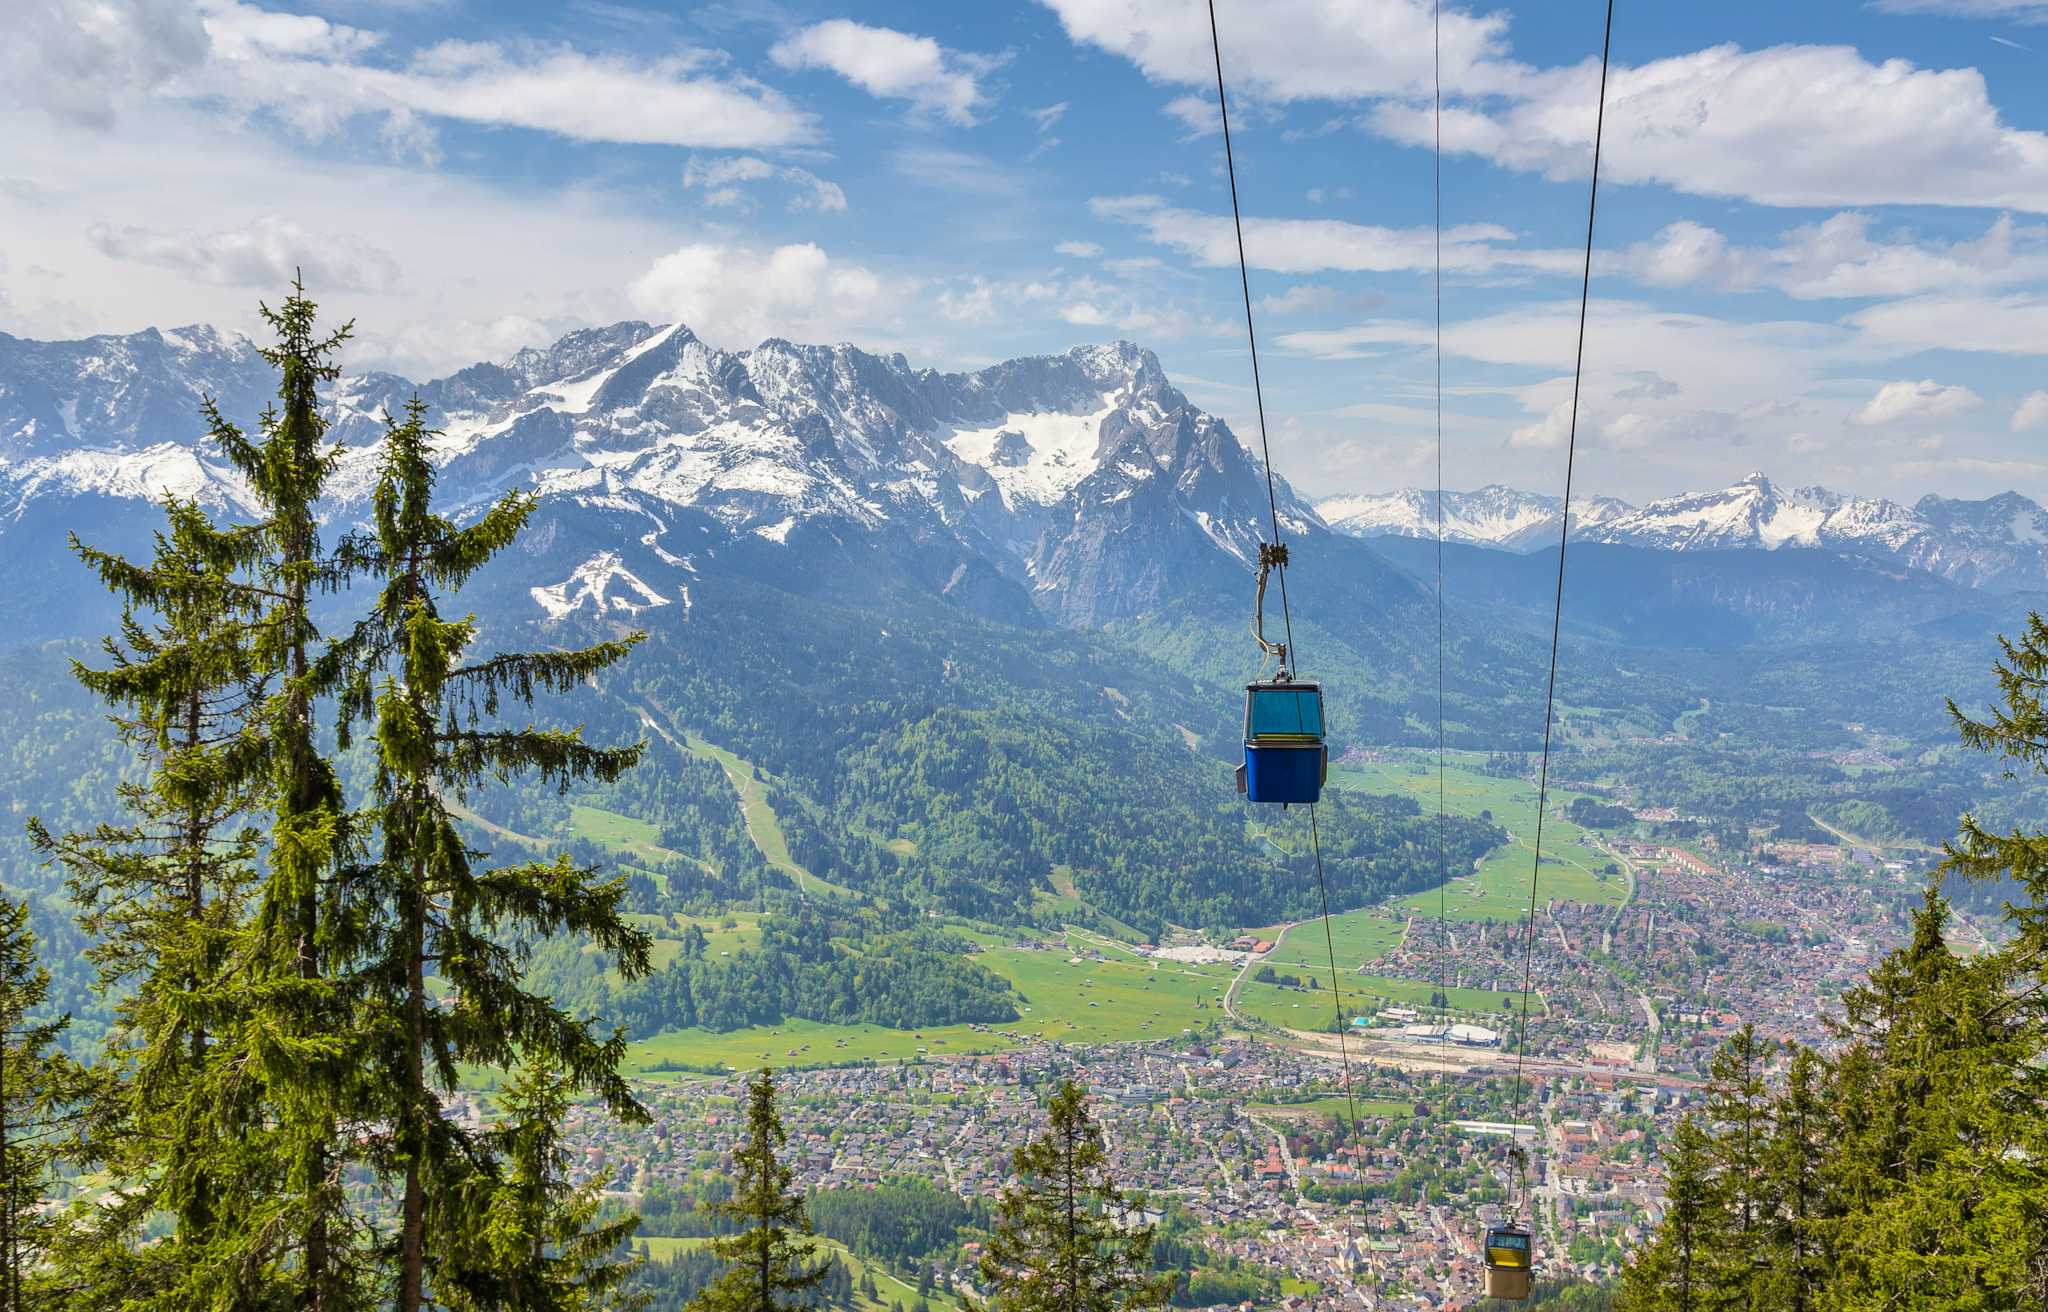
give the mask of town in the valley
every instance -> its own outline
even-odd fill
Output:
[[[922,1046],[906,1057],[853,1059],[807,1040],[727,1070],[644,1071],[639,1089],[652,1123],[622,1127],[592,1110],[575,1125],[581,1172],[626,1204],[682,1196],[728,1167],[739,1128],[734,1095],[756,1066],[775,1068],[799,1188],[847,1190],[914,1178],[967,1199],[993,1200],[1010,1178],[1009,1153],[1038,1129],[1045,1093],[1063,1077],[1088,1088],[1119,1185],[1144,1193],[1148,1218],[1199,1245],[1212,1263],[1269,1277],[1273,1305],[1301,1309],[1465,1308],[1480,1301],[1479,1235],[1508,1210],[1535,1222],[1544,1279],[1609,1280],[1663,1212],[1659,1142],[1678,1116],[1702,1103],[1711,1055],[1747,1018],[1767,1037],[1826,1045],[1840,998],[1899,940],[1932,858],[1853,844],[1764,843],[1737,858],[1705,842],[1646,841],[1588,829],[1573,831],[1571,859],[1625,881],[1618,901],[1543,900],[1532,922],[1434,916],[1428,898],[1348,914],[1339,927],[1375,943],[1368,959],[1339,959],[1342,1013],[1317,962],[1327,943],[1314,920],[1205,943],[1129,944],[1082,930],[1015,935],[1005,950],[1038,953],[1078,981],[1077,999],[1103,971],[1210,972],[1216,1005],[1197,1023],[1127,1042],[1087,1042],[1047,1035],[1043,1013],[1012,1026],[976,1027],[985,1051]],[[977,1246],[969,1241],[923,1269],[890,1273],[937,1305],[973,1299]]]

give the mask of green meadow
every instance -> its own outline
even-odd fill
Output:
[[[1034,950],[1001,945],[984,947],[973,959],[1010,981],[1021,997],[1019,1019],[978,1030],[966,1025],[932,1027],[918,1031],[892,1030],[870,1025],[828,1025],[799,1020],[727,1033],[683,1029],[632,1043],[628,1067],[657,1079],[661,1073],[650,1069],[665,1060],[694,1065],[717,1064],[747,1069],[761,1065],[820,1065],[867,1060],[886,1061],[1001,1051],[1017,1045],[1004,1031],[1075,1045],[1171,1038],[1227,1020],[1220,1001],[1235,970],[1222,966],[1195,966],[1131,956],[1096,961],[1081,953],[1092,950],[1076,939],[1074,949]]]
[[[1337,1014],[1327,969],[1315,974],[1317,989],[1291,988],[1248,981],[1238,994],[1238,1011],[1257,1020],[1283,1028],[1328,1031]],[[1427,1012],[1437,987],[1427,982],[1345,972],[1340,979],[1344,1019],[1387,1005],[1401,1005]],[[1456,987],[1448,990],[1448,1002],[1454,1014],[1497,1028],[1509,1013],[1508,1006],[1519,1012],[1519,993]],[[1540,998],[1532,998],[1532,1014],[1540,1013],[1543,1005]]]
[[[1327,975],[1332,948],[1340,969],[1350,970],[1376,960],[1403,939],[1407,915],[1372,906],[1330,916],[1326,938],[1324,922],[1318,918],[1296,925],[1266,961],[1284,973],[1299,973],[1299,969],[1321,966]],[[1275,930],[1250,931],[1270,940]]]
[[[645,862],[693,859],[659,845],[660,828],[652,823],[593,806],[576,804],[571,807],[569,827],[572,835],[590,840],[615,852],[627,854]]]
[[[774,779],[737,754],[709,743],[692,733],[684,736],[689,752],[720,765],[738,795],[749,834],[769,865],[786,873],[799,889],[807,893],[822,891],[850,898],[858,896],[851,890],[823,880],[794,860],[771,798],[780,787]]]
[[[1527,916],[1534,851],[1537,788],[1522,778],[1501,779],[1453,764],[1444,772],[1443,798],[1445,810],[1474,817],[1486,813],[1511,833],[1510,843],[1483,858],[1475,872],[1462,873],[1443,886],[1408,896],[1395,904],[1418,915],[1470,921],[1514,921]],[[1554,789],[1550,797],[1552,813],[1544,821],[1544,857],[1536,889],[1538,906],[1552,900],[1617,905],[1628,895],[1626,877],[1601,873],[1610,860],[1583,841],[1588,832],[1555,813],[1580,794]],[[1406,793],[1433,811],[1438,801],[1438,776],[1433,762],[1394,761],[1332,768],[1331,781],[1336,786],[1372,793]]]
[[[1412,1116],[1414,1105],[1410,1101],[1359,1096],[1353,1102],[1340,1093],[1297,1102],[1254,1102],[1246,1105],[1246,1111],[1278,1120],[1294,1120],[1327,1117],[1347,1120],[1353,1115],[1385,1119],[1404,1119]]]
[[[892,1303],[913,1307],[920,1296],[915,1286],[894,1276],[880,1263],[857,1255],[840,1242],[820,1236],[814,1236],[808,1241],[816,1245],[818,1256],[835,1253],[847,1267],[857,1286],[864,1274],[872,1277],[880,1302],[867,1300],[856,1291],[853,1305],[856,1312],[884,1312]],[[707,1246],[711,1241],[706,1238],[684,1238],[640,1235],[632,1243],[645,1246],[650,1257],[660,1261],[681,1252]],[[933,1308],[957,1310],[961,1304],[953,1297],[935,1289],[923,1296]]]

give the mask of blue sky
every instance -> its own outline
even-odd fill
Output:
[[[1191,397],[1253,437],[1247,364],[1201,0],[1040,0],[1036,3],[483,3],[479,0],[28,0],[27,20],[0,58],[9,131],[0,142],[0,330],[47,338],[205,320],[240,329],[295,265],[331,311],[359,321],[355,363],[424,378],[595,322],[682,319],[717,344],[844,339],[950,369],[1121,335],[1153,348]],[[1747,471],[1885,496],[2048,491],[2048,0],[1903,0],[1677,5],[1619,4],[1581,438],[1582,488],[1637,499],[1731,481]],[[1426,484],[1433,479],[1431,5],[1425,0],[1219,0],[1277,466],[1312,495]],[[1602,7],[1596,0],[1443,9],[1446,482],[1555,489],[1560,480]]]

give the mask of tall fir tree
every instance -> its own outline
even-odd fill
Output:
[[[1951,698],[1946,707],[1964,743],[2001,761],[2009,773],[2048,777],[2048,619],[2031,612],[2019,640],[2001,637],[2001,657],[1992,667],[2002,700],[1983,719],[1968,715]],[[1946,868],[1969,878],[2016,881],[2025,892],[2025,900],[2012,905],[2009,916],[2027,960],[2048,960],[2048,832],[2027,832],[2017,827],[2004,835],[1991,831],[1971,812],[1962,818],[1957,837],[1947,845]]]
[[[1772,1097],[1767,1080],[1767,1067],[1774,1045],[1758,1036],[1752,1024],[1745,1024],[1724,1042],[1710,1062],[1704,1118],[1711,1128],[1707,1142],[1721,1197],[1729,1215],[1711,1266],[1713,1280],[1730,1306],[1755,1306],[1775,1260],[1764,1244],[1777,1210],[1769,1187],[1768,1152],[1773,1132],[1771,1122]]]
[[[1825,1158],[1834,1133],[1823,1065],[1814,1050],[1793,1044],[1782,1091],[1777,1095],[1765,1165],[1769,1196],[1775,1201],[1775,1212],[1767,1218],[1763,1248],[1770,1256],[1760,1287],[1765,1305],[1791,1312],[1812,1312],[1821,1305],[1826,1265],[1824,1237],[1829,1211],[1824,1185]]]
[[[118,734],[144,769],[118,789],[128,819],[58,838],[31,820],[32,841],[68,870],[70,891],[104,992],[119,998],[74,1159],[125,1183],[88,1208],[75,1209],[61,1258],[78,1285],[77,1305],[182,1306],[206,1298],[218,1306],[258,1306],[267,1282],[243,1261],[241,1201],[276,1188],[277,1180],[250,1144],[264,1135],[260,1108],[248,1097],[228,1096],[215,1033],[245,1003],[238,954],[259,843],[247,813],[255,800],[248,762],[261,747],[247,722],[262,693],[250,669],[247,625],[257,603],[234,574],[252,559],[261,539],[250,527],[216,528],[197,505],[172,500],[153,560],[144,566],[74,543],[82,557],[125,604],[120,634],[105,640],[106,667],[73,666],[79,681],[114,707]],[[173,1231],[151,1244],[137,1242],[152,1216],[169,1215]]]
[[[223,1038],[261,1083],[272,1136],[285,1169],[281,1188],[251,1211],[250,1233],[271,1238],[283,1248],[269,1265],[292,1272],[299,1305],[311,1312],[342,1312],[372,1299],[377,1271],[363,1251],[375,1237],[347,1197],[348,1146],[370,1123],[368,1089],[357,1027],[362,981],[351,973],[368,904],[362,882],[348,877],[350,822],[335,771],[321,749],[317,713],[337,674],[325,662],[314,602],[346,583],[347,567],[328,554],[321,541],[316,510],[337,453],[328,443],[317,389],[340,376],[337,355],[352,325],[322,333],[315,305],[298,281],[279,308],[260,308],[277,339],[261,353],[279,375],[278,402],[264,412],[253,440],[207,401],[208,436],[248,486],[260,510],[261,552],[249,570],[249,586],[264,606],[250,624],[251,669],[269,682],[251,723],[261,749],[248,764],[270,813],[264,871],[243,964],[252,1005]]]
[[[1728,1300],[1715,1275],[1727,1228],[1727,1208],[1713,1172],[1708,1138],[1690,1116],[1675,1126],[1664,1154],[1666,1207],[1664,1220],[1650,1243],[1637,1250],[1622,1274],[1616,1304],[1617,1312],[1720,1312],[1740,1305]]]
[[[365,1019],[381,1119],[392,1127],[385,1165],[399,1177],[397,1312],[418,1312],[428,1287],[429,1252],[450,1248],[476,1220],[460,1208],[478,1148],[441,1107],[465,1064],[510,1067],[523,1058],[600,1097],[616,1116],[645,1120],[619,1071],[625,1039],[595,1037],[584,1022],[521,984],[525,961],[517,944],[568,932],[610,954],[623,978],[636,979],[648,970],[650,939],[622,916],[623,885],[562,859],[479,870],[450,808],[481,783],[534,773],[559,789],[587,779],[609,783],[637,762],[641,747],[599,748],[583,743],[580,732],[509,726],[497,719],[502,709],[530,709],[542,693],[566,693],[623,659],[641,635],[574,650],[498,654],[465,661],[477,634],[473,618],[444,619],[439,603],[514,541],[534,507],[531,497],[510,495],[465,528],[435,513],[425,405],[414,397],[402,421],[389,418],[374,498],[374,534],[345,543],[340,556],[382,584],[370,614],[334,652],[343,726],[373,720],[377,760],[373,810],[383,849],[363,875],[367,901]],[[449,1005],[437,1007],[427,985],[433,974],[450,990]],[[451,1242],[430,1244],[429,1214]],[[528,1109],[552,1106],[535,1084]]]
[[[435,1237],[447,1258],[436,1270],[435,1303],[456,1312],[634,1312],[648,1302],[627,1285],[639,1259],[619,1254],[638,1228],[638,1216],[606,1214],[600,1180],[574,1185],[563,1124],[575,1089],[571,1080],[543,1057],[523,1062],[510,1085],[496,1099],[501,1118],[484,1146],[496,1168],[461,1177],[457,1197],[434,1200],[456,1227],[441,1227]]]
[[[1832,1233],[1831,1304],[1841,1308],[1996,1309],[2030,1307],[2018,1291],[2039,1287],[2048,1262],[2048,1140],[2041,1132],[2043,1032],[2024,1004],[2032,979],[2015,977],[2013,958],[2003,953],[1966,961],[1945,946],[1948,906],[1931,884],[1909,943],[1881,963],[1868,986],[1845,997],[1850,1045],[1837,1060],[1836,1098],[1845,1126],[1833,1152],[1833,1179],[1842,1202]]]
[[[1044,1132],[1013,1152],[1012,1167],[1016,1180],[999,1199],[996,1221],[981,1265],[981,1274],[995,1289],[989,1305],[994,1312],[1105,1312],[1166,1306],[1178,1276],[1150,1269],[1155,1227],[1142,1223],[1143,1197],[1120,1189],[1110,1176],[1100,1130],[1088,1112],[1084,1091],[1070,1080],[1063,1082],[1048,1104],[1049,1123]]]
[[[803,1195],[793,1188],[794,1172],[780,1157],[788,1136],[776,1107],[776,1090],[771,1071],[764,1067],[748,1085],[745,1135],[734,1155],[735,1192],[729,1200],[709,1205],[710,1212],[735,1224],[739,1232],[712,1240],[713,1252],[729,1264],[726,1272],[689,1302],[691,1312],[781,1312],[809,1305],[829,1271],[816,1257],[816,1246],[806,1240],[813,1233]]]
[[[46,1279],[43,1269],[55,1237],[55,1222],[43,1204],[62,1140],[65,1106],[80,1090],[79,1074],[73,1063],[54,1046],[67,1021],[37,1017],[48,997],[49,973],[37,961],[35,937],[28,923],[28,903],[0,896],[0,1312],[25,1312],[53,1305],[64,1284]]]

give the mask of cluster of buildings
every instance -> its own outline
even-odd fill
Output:
[[[1079,1048],[1030,1039],[1006,1053],[787,1071],[779,1076],[791,1161],[801,1188],[861,1188],[911,1176],[969,1198],[993,1198],[1010,1180],[1010,1152],[1041,1128],[1044,1096],[1069,1076],[1089,1088],[1115,1177],[1205,1248],[1212,1263],[1267,1273],[1276,1294],[1259,1305],[1372,1312],[1478,1307],[1480,1232],[1507,1205],[1537,1222],[1541,1275],[1607,1280],[1663,1215],[1659,1146],[1677,1116],[1698,1104],[1712,1051],[1747,1019],[1772,1037],[1823,1043],[1827,1013],[1906,932],[1913,875],[1829,846],[1778,843],[1744,859],[1703,846],[1585,839],[1626,873],[1630,895],[1622,906],[1549,902],[1530,926],[1416,919],[1369,973],[1515,996],[1526,964],[1536,989],[1528,1018],[1386,1004],[1355,1026],[1346,1052],[1355,1065],[1359,1115],[1347,1124],[1339,1053],[1327,1043],[1182,1038]],[[629,1197],[689,1188],[707,1172],[727,1171],[739,1130],[735,1076],[647,1086],[651,1125],[622,1127],[593,1112],[576,1123],[582,1172]],[[970,1238],[935,1278],[972,1291],[976,1251]],[[1254,958],[1273,946],[1248,933],[1225,945],[1160,949]],[[1510,1199],[1510,1153],[1528,1152],[1527,1197]],[[1510,1067],[1526,1076],[1526,1098],[1510,1097]]]

